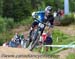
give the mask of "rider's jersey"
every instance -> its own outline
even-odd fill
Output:
[[[33,24],[32,24],[33,26],[32,27],[34,27],[40,23],[43,23],[43,22],[49,22],[51,28],[51,25],[53,25],[54,18],[53,15],[45,16],[45,11],[38,11],[34,13],[35,15],[34,16],[36,16],[35,21],[33,22]],[[35,13],[36,13],[36,14]],[[35,25],[35,26],[34,25]]]
[[[35,13],[37,14],[37,19],[39,22],[43,22],[44,21],[45,13],[44,11],[39,11]]]

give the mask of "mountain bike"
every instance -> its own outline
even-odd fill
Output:
[[[39,39],[40,39],[41,33],[40,29],[43,28],[45,28],[45,24],[41,23],[39,23],[38,28],[36,30],[32,31],[31,35],[32,37],[32,41],[29,46],[30,51],[32,51],[38,43]]]

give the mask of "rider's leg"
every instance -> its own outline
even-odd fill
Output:
[[[53,41],[51,37],[48,36],[46,39],[46,45],[52,45]],[[51,51],[53,50],[52,47],[49,47]],[[48,50],[48,47],[46,47],[46,50]]]
[[[29,44],[32,40],[31,36],[33,31],[33,30],[32,26],[29,33],[29,39],[30,37]]]
[[[46,26],[45,31],[47,32],[47,36],[50,38],[49,42],[51,43],[48,43],[46,42],[47,45],[52,45],[53,42],[52,37],[53,27],[49,26]],[[51,52],[53,50],[51,46],[50,48]],[[46,47],[46,51],[48,51],[48,47]]]
[[[48,36],[49,35],[51,39],[51,41],[50,45],[52,45],[53,41],[52,38],[53,26],[52,24],[49,28]],[[53,50],[51,46],[50,48],[51,52]]]
[[[38,22],[36,21],[34,21],[31,26],[30,32],[29,33],[30,41],[28,42],[32,42],[32,38],[31,35],[32,37],[32,32],[37,28],[38,24]]]
[[[40,28],[41,34],[42,36],[43,30],[44,32],[46,25],[45,27],[45,24],[43,28]]]

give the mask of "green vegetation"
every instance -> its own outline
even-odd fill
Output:
[[[13,19],[9,18],[4,18],[0,17],[0,32],[5,32],[10,29],[13,28],[14,24],[14,23]]]
[[[27,18],[28,19],[23,19],[23,20],[19,22],[15,22],[14,19],[10,18],[6,18],[0,17],[0,32],[5,32],[9,30],[19,26],[22,25],[30,25],[32,22],[33,21],[31,17]]]
[[[54,29],[53,34],[52,32],[53,41],[53,45],[66,45],[72,42],[75,41],[74,38],[75,40],[75,37],[73,36],[72,36],[65,34],[59,30],[58,29]],[[50,54],[60,48],[53,48],[53,51],[48,50],[50,51],[45,51],[45,47],[43,53],[44,54]],[[35,50],[34,48],[34,51],[38,51],[40,50],[36,48]],[[63,48],[63,50],[64,50],[64,49]]]
[[[66,34],[65,34],[62,32],[60,30],[56,29],[54,30],[52,35],[53,35],[53,44],[62,45],[62,44],[68,44],[73,41],[74,39],[70,36]],[[71,38],[70,37],[71,37]],[[72,38],[72,39],[71,39]],[[70,41],[71,40],[71,41]]]
[[[65,58],[68,59],[75,59],[75,54],[72,53],[70,54]]]
[[[19,23],[22,25],[31,25],[31,24],[34,20],[33,21],[32,17],[28,17],[30,18],[24,19]]]
[[[9,31],[7,32],[0,33],[0,46],[5,42],[6,42],[10,41],[14,34]]]
[[[10,30],[11,29],[15,26],[14,25],[13,19],[10,18],[6,19],[8,18],[4,18],[0,17],[0,44],[1,46],[4,42],[9,41],[11,35],[9,34]]]
[[[60,23],[60,25],[66,26],[65,25],[75,24],[75,20],[74,15],[72,12],[71,14],[63,16],[60,20],[61,25]]]
[[[0,14],[1,16],[9,18],[10,17],[15,19],[15,21],[19,21],[26,18],[31,15],[32,11],[37,10],[42,10],[48,5],[54,6],[53,7],[53,9],[56,10],[60,8],[60,9],[64,9],[64,0],[46,0],[48,1],[44,0],[39,1],[41,0],[10,0],[12,1],[8,0],[0,0]],[[75,11],[75,7],[74,9],[75,4],[75,0],[69,0],[70,2],[70,11],[73,12]],[[58,5],[58,3],[59,3],[59,4]]]
[[[30,17],[26,19],[21,20],[23,21],[18,22],[14,22],[14,19],[10,18],[4,18],[0,17],[0,45],[1,45],[5,42],[11,40],[11,38],[12,38],[14,34],[11,30],[20,26],[30,26],[30,25],[32,22],[33,21],[31,17]]]

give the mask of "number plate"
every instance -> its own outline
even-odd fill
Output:
[[[41,28],[44,28],[44,24],[41,23],[40,22],[38,26]]]

